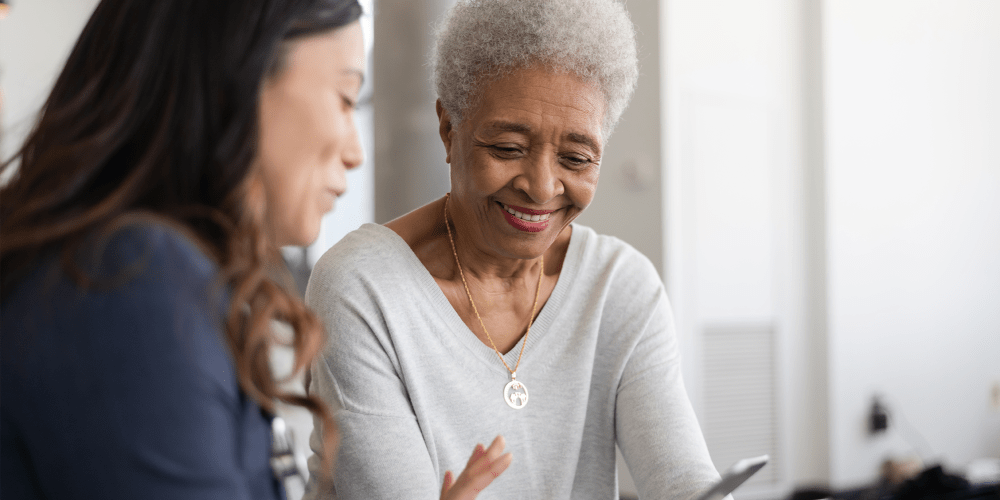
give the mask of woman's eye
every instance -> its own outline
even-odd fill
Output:
[[[584,157],[576,156],[570,155],[572,156],[563,156],[563,163],[569,167],[574,168],[581,168],[591,163],[589,159]]]
[[[492,146],[491,148],[496,156],[507,159],[511,159],[516,158],[522,156],[520,148],[505,146]]]

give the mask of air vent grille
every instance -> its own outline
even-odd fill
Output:
[[[776,485],[780,482],[781,458],[778,440],[774,328],[771,324],[712,326],[703,331],[704,380],[704,410],[701,422],[710,453],[717,468],[722,472],[740,459],[766,454],[772,458],[767,466],[745,483],[745,487],[755,485]]]

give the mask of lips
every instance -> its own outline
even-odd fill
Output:
[[[332,188],[327,188],[326,193],[330,196],[324,199],[328,201],[324,205],[325,209],[324,214],[332,211],[336,204],[337,200],[345,191]]]
[[[529,209],[524,207],[512,206],[500,203],[506,221],[512,226],[521,231],[528,232],[540,232],[547,228],[549,224],[551,214],[555,210],[537,210]]]
[[[538,210],[533,210],[522,207],[513,206],[502,204],[503,207],[506,212],[526,222],[534,222],[547,221],[553,211],[551,210],[546,211]]]

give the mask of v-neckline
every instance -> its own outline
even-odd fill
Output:
[[[433,308],[447,325],[450,332],[482,361],[494,369],[509,375],[507,370],[497,357],[497,352],[491,347],[483,343],[462,319],[434,278],[405,241],[393,230],[381,225],[373,224],[390,233],[393,243],[400,247],[400,253],[408,260],[408,264],[418,269],[414,277],[425,291],[425,297],[430,301]],[[523,345],[525,352],[520,362],[528,363],[538,345],[546,335],[578,273],[584,236],[581,227],[573,223],[570,239],[559,275],[555,287],[533,323],[525,345],[525,336],[521,337],[515,345],[502,357],[513,370]]]

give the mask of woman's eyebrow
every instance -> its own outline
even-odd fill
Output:
[[[566,137],[569,141],[579,143],[589,147],[596,152],[600,152],[600,148],[597,142],[589,135],[580,133],[572,132],[566,133]]]
[[[494,121],[487,126],[486,131],[491,133],[504,132],[527,133],[531,132],[530,126],[522,123],[503,121]]]
[[[484,129],[488,133],[510,132],[531,134],[531,127],[526,124],[516,122],[500,121],[493,121]],[[584,145],[596,152],[602,151],[598,142],[588,134],[576,132],[570,132],[564,135],[567,140]]]

